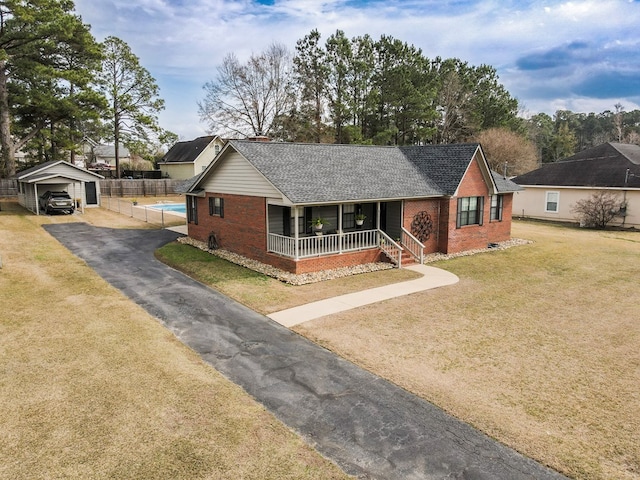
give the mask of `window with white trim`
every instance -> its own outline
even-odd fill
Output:
[[[550,191],[546,192],[545,207],[545,212],[558,213],[559,209],[559,192]]]
[[[484,197],[478,196],[480,197],[464,197],[458,199],[457,218],[457,228],[469,225],[482,225],[483,202]]]

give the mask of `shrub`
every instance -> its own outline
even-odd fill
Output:
[[[624,206],[620,200],[618,194],[608,191],[598,191],[591,195],[589,198],[577,201],[572,208],[572,212],[576,215],[581,225],[591,228],[595,228],[604,229],[610,221],[620,214]]]

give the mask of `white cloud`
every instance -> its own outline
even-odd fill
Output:
[[[92,27],[93,34],[100,40],[109,35],[115,35],[127,42],[146,68],[159,80],[168,110],[161,116],[165,126],[186,137],[202,133],[195,103],[201,95],[201,85],[215,75],[215,68],[227,53],[234,52],[242,60],[276,40],[294,50],[295,42],[316,27],[325,38],[340,28],[349,37],[370,34],[374,39],[385,33],[420,48],[429,57],[456,57],[475,65],[483,63],[494,66],[508,90],[528,107],[548,112],[563,101],[575,108],[606,103],[609,99],[600,99],[589,104],[589,98],[572,92],[572,86],[581,83],[581,76],[621,67],[623,50],[636,52],[640,34],[640,3],[623,0],[577,0],[573,1],[535,0],[387,0],[383,1],[323,0],[275,0],[272,5],[263,5],[251,0],[76,0],[76,9]],[[545,72],[518,68],[518,61],[533,54],[548,55],[575,41],[589,42],[590,50],[582,52],[586,57],[571,56],[563,69]],[[628,60],[630,70],[638,68],[636,55]]]

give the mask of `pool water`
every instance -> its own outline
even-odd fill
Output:
[[[156,210],[161,210],[173,212],[186,214],[186,204],[179,204],[156,204],[148,206],[148,208]]]

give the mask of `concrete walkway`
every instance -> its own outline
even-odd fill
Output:
[[[277,418],[299,434],[306,442],[337,463],[345,472],[363,479],[392,479],[413,480],[436,479],[500,480],[565,479],[561,475],[495,441],[481,432],[449,415],[436,406],[353,364],[301,336],[158,261],[154,256],[154,250],[181,235],[167,230],[133,230],[98,228],[84,223],[46,224],[45,229],[110,283],[156,318],[181,341],[199,354],[202,359],[246,391]]]
[[[397,297],[456,283],[460,280],[456,275],[438,268],[422,265],[415,265],[406,268],[420,273],[424,276],[418,279],[389,285],[365,290],[307,304],[270,314],[268,317],[286,327],[291,327],[313,319]]]

